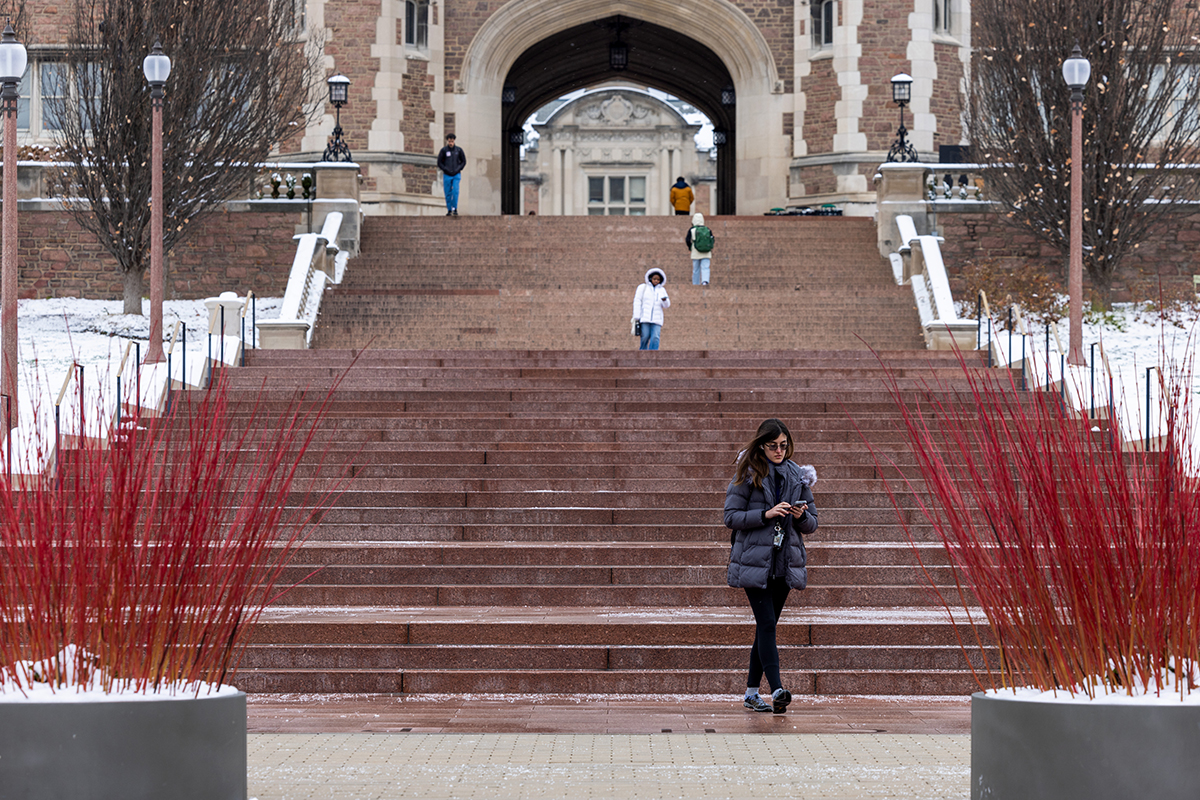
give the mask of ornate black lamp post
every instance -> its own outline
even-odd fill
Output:
[[[914,79],[906,73],[899,73],[891,79],[893,101],[900,106],[900,123],[896,139],[893,143],[887,155],[886,162],[919,162],[920,158],[911,143],[907,141],[907,130],[904,124],[904,108],[911,100],[911,87]]]
[[[335,106],[336,112],[335,126],[332,139],[323,153],[322,161],[329,162],[349,162],[353,160],[351,153],[343,138],[343,131],[340,125],[340,109],[348,100],[348,88],[351,81],[343,75],[338,74],[328,78],[327,82],[329,89],[329,101]]]

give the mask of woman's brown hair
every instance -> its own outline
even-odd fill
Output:
[[[761,423],[753,439],[747,443],[737,458],[734,484],[746,483],[748,476],[755,489],[761,489],[763,480],[769,472],[770,464],[763,452],[763,446],[768,442],[772,442],[782,434],[786,436],[784,460],[790,459],[793,454],[793,439],[786,425],[778,419],[770,418]]]

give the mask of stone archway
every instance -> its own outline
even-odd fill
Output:
[[[516,131],[536,109],[564,93],[610,80],[623,80],[635,85],[650,85],[684,99],[706,114],[724,139],[718,149],[716,211],[722,214],[736,214],[736,106],[721,103],[723,90],[732,85],[732,77],[719,57],[702,42],[651,23],[632,21],[621,37],[628,49],[628,68],[617,73],[609,68],[609,46],[614,40],[615,16],[598,22],[571,27],[544,39],[521,55],[510,69],[505,81],[506,100],[502,109],[501,131]],[[507,137],[502,143],[502,214],[519,212],[519,143]],[[664,193],[673,175],[660,188]]]
[[[669,36],[672,53],[708,51],[698,57],[711,67],[702,80],[695,64],[690,71],[685,62],[676,75],[641,75],[634,79],[656,85],[696,104],[713,119],[727,121],[730,141],[726,170],[730,191],[724,210],[759,214],[786,198],[790,154],[781,119],[786,109],[777,69],[766,40],[744,12],[724,0],[695,0],[686,4],[661,0],[526,0],[506,3],[491,16],[474,37],[465,56],[462,75],[451,101],[457,120],[457,133],[471,160],[466,177],[471,213],[499,213],[504,206],[505,179],[516,170],[505,168],[506,131],[520,112],[501,103],[501,93],[515,65],[528,53],[537,54],[546,43],[557,42],[569,31],[604,33],[592,24],[618,15],[644,23],[642,30],[663,36]],[[548,82],[514,105],[524,107],[605,76],[596,71],[585,71]],[[722,86],[712,85],[723,73],[737,93],[735,107],[720,104]],[[688,83],[689,71],[698,83],[706,83],[703,93]],[[694,31],[701,35],[694,38],[684,33]]]

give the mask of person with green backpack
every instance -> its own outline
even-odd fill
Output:
[[[690,249],[693,266],[693,284],[708,286],[710,277],[711,254],[715,244],[715,235],[704,223],[704,216],[700,213],[695,213],[692,218],[692,226],[688,231],[685,237],[685,245]]]

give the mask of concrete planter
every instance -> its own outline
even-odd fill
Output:
[[[188,699],[99,702],[0,702],[0,800],[31,800],[43,798],[86,798],[98,800],[247,800],[246,695],[240,692],[234,695]]]
[[[991,697],[978,692],[972,696],[971,733],[971,800],[1128,800],[1132,798],[1153,798],[1157,800],[1195,800],[1200,782],[1200,705],[1139,705],[1068,702],[1058,703]]]

